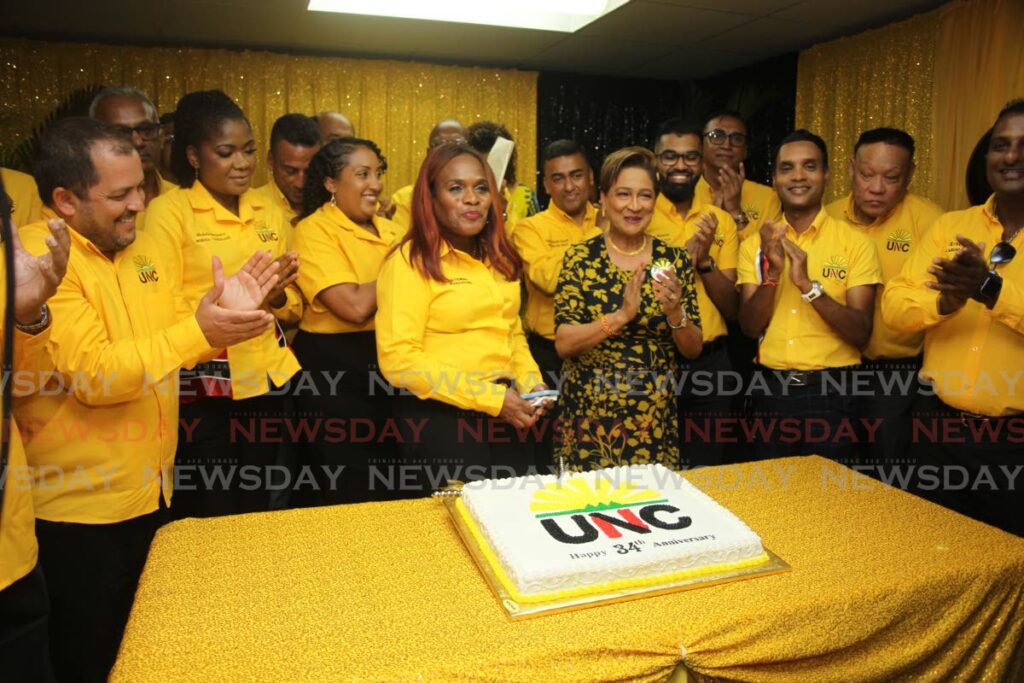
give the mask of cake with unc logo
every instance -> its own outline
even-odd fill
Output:
[[[543,602],[623,589],[636,588],[752,566],[769,561],[759,536],[736,516],[679,475],[659,464],[611,468],[582,473],[487,480],[465,484],[456,507],[506,591],[520,603]]]

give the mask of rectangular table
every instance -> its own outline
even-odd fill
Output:
[[[681,663],[697,674],[728,680],[759,681],[1024,680],[1024,540],[973,521],[815,456],[694,470],[687,477],[746,521],[793,569],[788,573],[515,622],[507,618],[479,574],[439,501],[429,499],[287,511],[172,523],[157,533],[111,681],[126,682],[491,680],[514,681],[654,681],[668,679]]]

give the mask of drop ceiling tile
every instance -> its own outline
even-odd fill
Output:
[[[733,28],[751,20],[748,16],[660,3],[635,1],[581,29],[578,34],[598,37],[637,41],[649,41],[682,47],[688,42]]]

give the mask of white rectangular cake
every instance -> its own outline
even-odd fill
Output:
[[[768,558],[759,537],[741,520],[678,474],[658,464],[612,468],[557,477],[553,475],[487,480],[465,484],[457,506],[508,592],[520,602],[538,602],[665,582],[767,562]]]

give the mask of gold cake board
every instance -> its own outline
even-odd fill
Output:
[[[764,548],[769,560],[754,566],[704,574],[690,578],[567,598],[540,602],[521,603],[513,598],[495,574],[482,549],[455,506],[459,495],[451,489],[447,489],[447,494],[438,496],[445,506],[464,545],[475,562],[489,587],[510,619],[517,620],[582,609],[654,596],[729,582],[773,575],[789,571],[790,566],[769,549]]]

